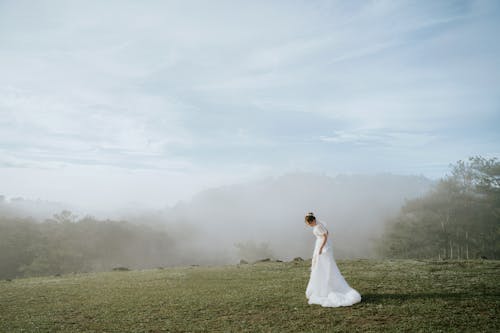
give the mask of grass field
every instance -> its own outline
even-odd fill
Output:
[[[362,260],[338,261],[339,268],[350,284],[362,294],[362,302],[351,307],[329,308],[308,304],[304,293],[308,281],[310,260],[300,262],[272,262],[212,267],[182,267],[134,271],[74,274],[55,277],[27,278],[0,282],[0,332],[360,332],[500,332],[500,261],[466,261]]]

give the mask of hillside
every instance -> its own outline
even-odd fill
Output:
[[[208,189],[197,194],[191,200],[180,203],[163,212],[163,218],[175,228],[180,228],[189,246],[188,251],[198,251],[199,257],[193,256],[191,263],[209,263],[213,257],[218,258],[217,264],[236,263],[239,259],[233,244],[237,242],[250,241],[268,243],[275,258],[288,260],[297,256],[309,257],[313,244],[310,231],[303,221],[303,216],[310,211],[315,212],[319,219],[326,223],[331,234],[337,257],[347,259],[376,257],[373,248],[374,241],[380,237],[385,220],[398,213],[405,200],[421,196],[431,188],[434,182],[424,177],[386,174],[364,175],[339,175],[334,177],[309,173],[296,173],[256,181]]]
[[[112,214],[117,220],[127,221],[140,226],[147,225],[168,235],[168,243],[161,245],[171,250],[161,253],[162,262],[156,265],[166,266],[198,264],[207,265],[235,264],[241,259],[253,260],[264,257],[286,260],[299,256],[309,258],[315,241],[309,228],[303,223],[303,215],[309,211],[315,212],[319,219],[326,223],[330,233],[337,258],[349,259],[358,258],[375,258],[374,241],[380,238],[385,220],[397,214],[406,200],[421,196],[432,187],[433,181],[421,176],[407,176],[388,174],[362,175],[340,175],[332,177],[326,175],[309,173],[294,173],[242,183],[212,188],[200,192],[187,201],[182,201],[174,206],[156,210],[141,210],[139,206],[130,206],[125,210],[119,209]],[[45,201],[16,198],[8,200],[0,196],[0,218],[32,216],[41,223],[42,216],[49,217],[61,213],[61,205]],[[248,244],[248,248],[262,248],[266,251],[246,251],[246,258],[235,244]],[[116,261],[114,265],[123,265],[138,269],[146,266],[126,261]],[[142,252],[134,253],[132,247],[119,254],[125,258],[140,256]],[[82,218],[93,212],[71,211]],[[20,244],[13,235],[11,244]],[[83,267],[70,271],[83,271]],[[16,249],[11,249],[11,253],[18,253]],[[74,252],[79,249],[70,249]]]
[[[362,294],[362,302],[351,307],[339,308],[326,308],[307,304],[304,293],[309,274],[310,260],[300,262],[273,262],[239,265],[196,267],[188,266],[164,269],[80,274],[0,281],[0,332],[254,332],[398,332],[405,331],[440,332],[497,332],[500,328],[498,317],[500,308],[499,263],[495,261],[463,261],[363,260],[339,261],[339,267],[350,284]]]

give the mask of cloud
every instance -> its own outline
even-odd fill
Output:
[[[496,41],[500,14],[498,3],[485,1],[457,2],[405,1],[343,2],[338,1],[254,2],[153,1],[146,4],[129,1],[38,2],[1,1],[0,9],[0,182],[15,170],[16,181],[36,182],[37,170],[72,170],[65,180],[79,187],[78,172],[90,178],[96,167],[103,175],[116,172],[131,189],[138,186],[148,201],[146,184],[157,187],[152,192],[174,198],[178,190],[164,182],[154,182],[160,176],[182,187],[182,178],[191,194],[207,185],[296,170],[327,172],[411,171],[437,177],[446,169],[429,169],[428,165],[444,165],[471,154],[493,154],[497,152],[499,111],[500,47]]]
[[[346,144],[365,145],[365,146],[374,145],[378,147],[393,147],[407,149],[424,146],[440,138],[435,135],[428,133],[406,132],[389,131],[385,132],[372,130],[362,130],[340,131],[334,131],[331,136],[319,136],[320,141],[342,144]]]

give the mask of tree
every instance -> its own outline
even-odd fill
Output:
[[[124,266],[132,268],[149,268],[168,265],[171,259],[174,246],[173,238],[164,230],[144,225],[137,225],[124,221],[100,221],[88,216],[78,220],[70,211],[63,211],[51,218],[39,223],[32,219],[23,219],[0,217],[0,278],[10,278],[22,276],[33,276],[59,274],[74,272],[95,271],[109,270],[117,266]]]
[[[238,254],[240,258],[248,261],[255,261],[261,259],[269,258],[273,258],[273,254],[271,249],[269,243],[265,242],[258,244],[253,241],[247,241],[245,242],[241,242],[233,244],[238,250]]]
[[[483,257],[495,259],[500,258],[499,238],[500,234],[500,164],[496,158],[488,159],[479,156],[469,158],[467,162],[458,161],[455,165],[451,165],[451,174],[440,181],[433,190],[422,197],[406,202],[398,216],[388,221],[386,231],[378,246],[378,251],[384,256],[392,257],[465,259]]]

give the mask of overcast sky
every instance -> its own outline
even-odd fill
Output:
[[[138,1],[0,1],[0,194],[113,207],[133,201],[156,205],[171,204],[209,186],[239,182],[297,171],[329,174],[390,172],[422,175],[435,179],[447,173],[449,164],[472,155],[500,156],[500,1]]]

